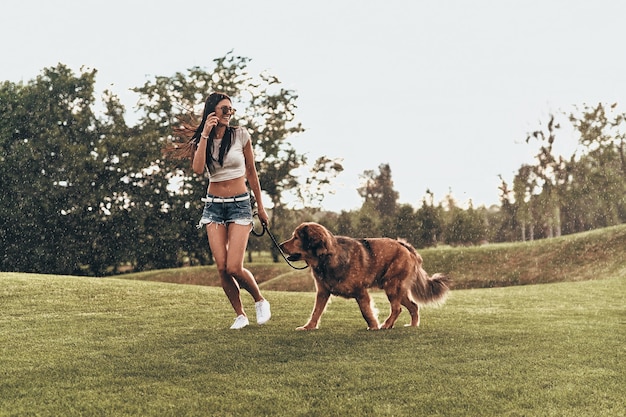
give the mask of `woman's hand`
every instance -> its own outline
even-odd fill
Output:
[[[268,215],[263,207],[259,207],[261,208],[258,208],[258,215],[259,219],[263,225],[268,226],[269,223],[269,219]]]
[[[206,138],[208,137],[212,129],[216,126],[217,126],[219,120],[215,113],[216,112],[210,112],[207,118],[201,135]]]

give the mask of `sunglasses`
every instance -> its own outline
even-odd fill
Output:
[[[219,108],[224,115],[231,114],[235,114],[236,110],[236,109],[233,108],[228,106],[223,106]]]

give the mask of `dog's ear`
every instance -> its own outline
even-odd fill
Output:
[[[326,255],[331,253],[332,240],[333,238],[327,230],[323,226],[315,224],[305,224],[300,230],[300,237],[303,242],[303,248],[311,252],[313,255],[318,256]]]

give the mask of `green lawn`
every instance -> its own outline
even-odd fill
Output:
[[[421,328],[403,328],[409,314],[403,311],[396,330],[369,332],[354,301],[334,298],[323,317],[319,331],[298,333],[293,329],[307,320],[315,294],[307,292],[264,291],[273,306],[274,317],[265,327],[254,324],[240,331],[228,330],[234,315],[220,288],[125,280],[0,273],[0,416],[437,416],[626,416],[626,277],[622,274],[600,280],[486,289],[454,290],[444,307],[424,309]],[[383,319],[388,311],[383,293],[374,294]],[[249,313],[254,318],[252,299],[244,297]]]

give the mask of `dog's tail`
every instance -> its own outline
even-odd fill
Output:
[[[415,258],[416,263],[415,267],[416,271],[415,275],[415,279],[411,287],[411,293],[416,302],[420,304],[443,304],[449,292],[449,286],[450,280],[445,274],[437,273],[430,277],[422,267],[423,260],[420,254],[410,245],[405,244]]]
[[[412,289],[412,296],[421,304],[443,304],[445,301],[449,292],[449,278],[443,274],[439,273],[435,274],[431,277],[420,267],[418,267],[418,271],[417,278],[413,284]]]

